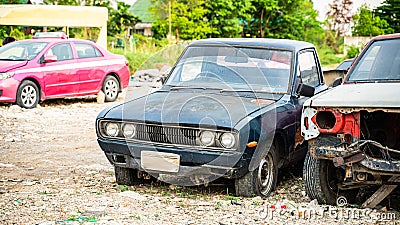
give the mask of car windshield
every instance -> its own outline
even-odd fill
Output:
[[[46,46],[49,43],[45,42],[34,42],[20,41],[16,41],[11,43],[10,43],[0,48],[0,60],[16,61],[20,61],[31,60],[37,56]]]
[[[261,48],[253,48],[222,46],[190,46],[184,53],[169,77],[166,85],[190,88],[200,88],[242,91],[253,91],[271,93],[287,93],[288,91],[293,51]]]
[[[394,82],[400,81],[400,39],[393,39],[387,40],[375,41],[362,56],[352,71],[347,78],[347,81],[354,82]]]

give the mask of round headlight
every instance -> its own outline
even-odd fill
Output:
[[[231,133],[224,133],[220,136],[220,140],[219,138],[221,145],[225,148],[232,148],[235,144],[235,138],[233,134]]]
[[[105,132],[108,136],[115,137],[117,136],[119,132],[119,128],[118,124],[110,122],[108,122],[105,126]]]
[[[202,133],[201,131],[200,137],[200,141],[202,145],[206,146],[210,146],[214,144],[215,140],[215,132],[209,131],[203,131]]]
[[[122,129],[123,131],[124,136],[127,138],[131,138],[135,136],[136,134],[136,126],[132,124],[125,124]]]

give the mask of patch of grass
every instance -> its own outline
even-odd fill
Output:
[[[40,191],[39,194],[42,195],[46,195],[53,194],[53,192],[46,190],[42,191]]]
[[[128,191],[129,190],[129,186],[123,185],[119,185],[118,188],[120,191],[121,192]]]
[[[253,201],[252,205],[253,204],[255,206],[260,206],[260,202],[256,201]]]
[[[115,49],[111,50],[113,53],[123,55],[126,57],[129,63],[129,67],[132,74],[133,74],[138,70],[152,69],[157,68],[157,64],[168,64],[172,66],[176,61],[184,49],[187,45],[187,43],[180,43],[178,44],[168,45],[164,46],[152,47],[154,48],[148,47],[142,47],[138,46],[136,50],[131,52],[131,51],[120,49]]]
[[[88,222],[97,222],[97,220],[96,216],[90,216],[88,217],[80,215],[72,215],[74,216],[69,216],[67,221],[64,222],[77,222],[81,223]]]
[[[218,201],[214,206],[214,209],[217,210],[221,208],[222,206],[222,202]]]
[[[229,195],[225,197],[224,200],[229,201],[239,201],[240,199],[240,198],[235,196]]]
[[[333,49],[326,47],[321,47],[317,49],[319,58],[320,60],[321,66],[326,66],[334,64],[338,64],[344,60],[343,56],[336,55]]]

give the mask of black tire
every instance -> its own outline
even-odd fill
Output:
[[[40,99],[39,89],[37,85],[33,82],[29,80],[24,80],[19,86],[17,91],[16,102],[20,107],[28,109],[35,108],[37,105]]]
[[[120,85],[117,79],[113,76],[110,75],[105,78],[105,79],[102,86],[102,90],[105,95],[105,100],[106,102],[110,102],[115,101],[118,97],[119,92],[120,88]]]
[[[121,185],[125,185],[129,186],[134,185],[138,183],[137,171],[133,169],[124,167],[114,166],[115,175],[116,181],[117,184]]]
[[[311,200],[317,199],[319,204],[324,204],[337,205],[337,199],[340,197],[345,197],[348,203],[354,203],[358,192],[358,189],[343,191],[338,188],[338,184],[343,181],[345,171],[343,169],[335,167],[331,160],[326,160],[313,158],[308,150],[304,163],[303,172],[303,178],[305,187],[307,194]]]
[[[260,165],[254,170],[249,172],[242,177],[235,180],[235,188],[237,196],[252,197],[256,196],[267,197],[275,190],[277,184],[278,172],[278,160],[277,155],[276,146],[277,145],[273,144],[265,158],[261,160]]]

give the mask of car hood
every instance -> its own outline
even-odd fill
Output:
[[[304,105],[306,106],[321,107],[371,107],[376,108],[383,107],[387,107],[391,108],[400,106],[400,102],[398,98],[400,94],[400,83],[360,83],[356,84],[346,84],[338,86],[315,96],[306,101]]]
[[[269,105],[275,102],[275,100],[265,99],[257,99],[253,93],[251,97],[241,97],[232,93],[227,94],[219,93],[204,93],[185,91],[177,91],[171,92],[159,91],[137,99],[129,101],[115,107],[108,111],[104,118],[129,120],[146,122],[187,125],[191,124],[231,128],[242,119],[253,112],[261,108]]]
[[[0,72],[7,72],[14,69],[25,66],[26,65],[28,61],[12,61],[4,60],[0,60]]]

